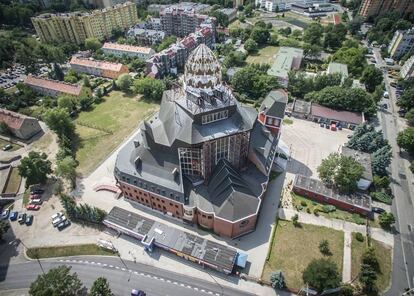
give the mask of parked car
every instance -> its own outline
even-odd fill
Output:
[[[7,209],[3,211],[1,215],[1,219],[3,220],[8,219],[10,212],[10,211],[11,210]]]
[[[384,109],[388,109],[388,105],[386,104],[382,104],[381,108],[382,107]]]
[[[65,216],[63,215],[57,218],[52,221],[52,225],[55,227],[60,224],[60,223],[65,221],[67,220]]]
[[[26,219],[26,215],[27,216],[25,213],[21,213],[18,217],[18,220],[19,224],[24,224]]]
[[[40,206],[38,205],[32,204],[30,204],[26,206],[26,209],[29,210],[39,210],[40,208]]]
[[[29,203],[30,204],[37,205],[41,205],[42,203],[41,199],[31,199]]]
[[[320,127],[324,127],[325,125],[324,121],[323,123],[322,121],[320,124]]]
[[[72,223],[68,220],[66,220],[62,222],[57,225],[58,230],[61,231],[65,228],[69,226]]]
[[[33,215],[27,215],[25,222],[27,226],[28,226],[32,225],[34,217]]]
[[[9,218],[12,222],[13,221],[17,220],[18,214],[18,212],[17,211],[14,211],[10,214]]]
[[[349,139],[353,137],[352,136],[354,135],[351,134],[347,135],[348,140]]]
[[[331,131],[336,131],[337,129],[337,127],[335,123],[332,123],[330,127]]]
[[[42,189],[33,189],[32,191],[31,189],[31,194],[43,194],[44,192],[44,190]]]
[[[51,217],[52,222],[54,219],[55,221],[55,219],[60,217],[64,215],[60,212],[57,213],[53,214]]]
[[[396,87],[397,85],[397,83],[395,82],[391,82],[390,84],[392,87]]]
[[[37,194],[32,194],[31,196],[30,194],[30,199],[40,199],[41,197],[41,195]]]
[[[385,211],[384,209],[377,207],[372,207],[372,212],[380,214],[384,213]]]
[[[132,289],[131,294],[131,296],[146,296],[146,293],[144,291],[135,289]]]
[[[325,127],[326,129],[330,129],[330,125],[327,123],[326,122]]]
[[[2,150],[5,151],[7,151],[13,148],[14,147],[10,144],[6,144],[8,145],[3,146]]]

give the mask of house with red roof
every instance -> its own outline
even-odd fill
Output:
[[[120,63],[113,63],[111,62],[94,60],[73,56],[70,62],[71,68],[78,73],[83,73],[91,75],[103,77],[107,78],[116,79],[122,74],[129,73],[128,67]]]
[[[73,84],[68,83],[64,82],[31,75],[28,75],[24,83],[35,91],[43,95],[47,96],[51,96],[55,97],[61,94],[65,94],[70,95],[77,97],[82,93],[83,87],[79,85]]]
[[[16,137],[22,139],[26,140],[37,134],[42,131],[42,129],[37,119],[35,118],[26,116],[22,114],[10,111],[6,109],[0,109],[0,122],[6,124],[11,133]]]

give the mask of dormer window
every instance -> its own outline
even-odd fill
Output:
[[[228,118],[228,110],[224,110],[214,113],[212,113],[205,115],[202,116],[202,123],[203,125],[206,124],[224,119]]]

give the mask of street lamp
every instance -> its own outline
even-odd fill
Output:
[[[44,270],[39,259],[38,252],[36,252],[38,251],[34,252],[34,254],[33,254],[39,265],[42,271],[43,275],[45,274]],[[19,241],[27,251],[28,247],[23,243],[24,242],[20,239],[16,239],[16,241]]]

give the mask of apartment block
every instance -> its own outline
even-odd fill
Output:
[[[104,53],[105,54],[110,54],[116,56],[127,56],[131,57],[138,58],[145,60],[151,57],[155,52],[152,48],[148,47],[142,47],[123,44],[121,44],[106,42],[101,49]]]
[[[370,17],[374,17],[380,14],[390,11],[396,11],[403,15],[409,13],[414,12],[414,1],[410,0],[363,0],[360,7],[359,12],[360,15],[367,18]]]
[[[47,79],[42,77],[38,77],[30,75],[29,74],[24,82],[24,84],[31,88],[35,91],[43,95],[47,96],[51,96],[55,97],[61,95],[59,94],[64,94],[71,95],[76,97],[80,96],[83,90],[82,86],[78,85],[55,80]]]
[[[395,32],[393,37],[388,48],[388,52],[389,52],[391,58],[399,58],[406,54],[414,51],[414,27],[408,30],[402,31],[399,30]]]
[[[129,73],[127,66],[120,63],[115,63],[103,61],[92,60],[73,56],[70,62],[71,68],[78,73],[83,73],[91,75],[103,77],[107,78],[116,79],[122,74]]]
[[[43,14],[31,19],[37,34],[43,42],[49,42],[53,41],[60,42],[70,42],[78,44],[84,43],[85,39],[93,37],[103,39],[111,36],[113,29],[118,29],[125,30],[138,22],[137,12],[137,8],[135,4],[130,2],[125,3],[99,10],[94,10],[90,12],[80,12],[53,14]]]
[[[404,79],[406,79],[413,76],[414,68],[414,55],[413,55],[405,62],[400,71],[400,76]]]

